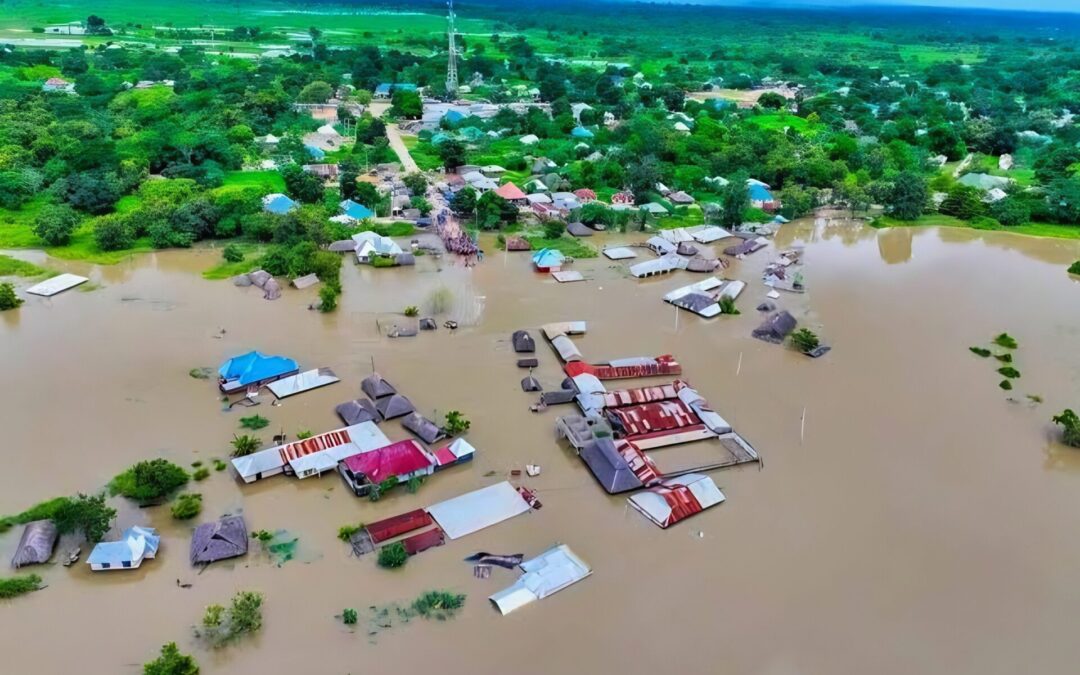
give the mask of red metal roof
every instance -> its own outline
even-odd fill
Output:
[[[343,460],[347,468],[355,474],[364,474],[372,483],[378,483],[392,476],[399,476],[411,473],[432,466],[432,460],[415,440],[405,440],[372,451],[351,456]]]
[[[444,465],[453,463],[458,459],[447,446],[436,451],[434,455],[439,465]]]
[[[578,362],[567,363],[564,369],[567,374],[572,377],[585,373],[591,374],[602,380],[636,378],[666,375],[681,375],[681,365],[670,355],[663,355],[655,358],[655,363],[650,363],[621,366],[613,366],[606,364],[595,365]]]
[[[526,194],[512,182],[507,182],[495,190],[495,194],[507,200],[523,200],[526,198]]]
[[[410,536],[402,541],[406,551],[411,556],[431,548],[445,544],[445,536],[442,530],[438,528],[433,529]]]
[[[582,200],[597,200],[597,195],[593,190],[585,188],[573,190],[573,194]]]
[[[678,429],[701,424],[700,420],[690,407],[678,399],[646,403],[607,410],[608,416],[617,420],[625,430],[627,436],[635,436],[673,429]]]
[[[283,463],[287,463],[297,458],[346,444],[351,442],[351,438],[347,430],[339,430],[321,434],[296,442],[281,446],[279,450]]]
[[[372,541],[376,543],[388,540],[405,533],[430,525],[433,521],[428,512],[422,509],[412,511],[369,524],[365,528],[370,536]]]
[[[638,479],[646,486],[651,485],[660,480],[661,474],[658,468],[651,458],[629,441],[625,440],[615,440],[615,448],[627,463],[628,466]]]
[[[671,384],[609,391],[601,394],[605,408],[620,407],[656,401],[678,398],[681,380]]]

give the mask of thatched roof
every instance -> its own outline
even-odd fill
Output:
[[[396,394],[396,389],[378,373],[374,373],[361,381],[361,390],[370,398],[374,400],[391,395]]]
[[[415,412],[412,412],[404,417],[402,421],[402,426],[406,429],[414,434],[429,445],[445,437],[445,434],[440,427],[430,420]]]
[[[16,568],[27,565],[45,563],[50,559],[58,536],[57,527],[51,520],[40,520],[28,523],[24,529],[12,560],[12,566]]]
[[[531,353],[535,352],[535,342],[531,335],[526,330],[517,330],[512,335],[512,340],[514,351],[518,353]]]
[[[225,559],[241,556],[247,553],[248,545],[248,535],[246,525],[241,516],[227,516],[217,521],[203,524],[197,527],[192,537],[190,556],[192,564],[206,564]]]
[[[376,408],[384,419],[390,419],[407,415],[415,410],[413,404],[405,397],[398,394],[384,397],[376,401]]]
[[[335,407],[335,411],[346,425],[351,426],[364,422],[369,421],[377,422],[381,421],[381,417],[372,402],[366,398],[362,398],[342,403]]]

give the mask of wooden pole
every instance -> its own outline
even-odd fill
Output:
[[[805,405],[801,417],[800,440],[800,444],[802,444],[804,439],[805,429],[806,408]]]
[[[741,372],[741,368],[743,357],[743,352],[740,351],[740,353],[737,367],[736,376],[738,376]]]

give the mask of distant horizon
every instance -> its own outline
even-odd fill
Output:
[[[1080,0],[1036,0],[1032,3],[1021,0],[608,0],[615,2],[661,2],[667,4],[684,4],[708,6],[782,8],[855,9],[869,9],[880,8],[901,9],[907,7],[915,9],[939,9],[1005,11],[1019,11],[1033,13],[1080,13]]]

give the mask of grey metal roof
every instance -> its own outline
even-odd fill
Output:
[[[335,407],[335,411],[346,425],[351,426],[368,421],[372,421],[377,423],[382,420],[380,415],[371,401],[366,398],[360,398],[354,400],[345,402]]]
[[[645,487],[615,448],[611,438],[600,438],[584,446],[580,452],[580,456],[603,488],[610,494],[614,494]]]
[[[361,381],[361,390],[370,398],[374,400],[391,395],[396,394],[396,389],[378,373],[374,373]]]
[[[414,406],[408,398],[398,394],[384,397],[375,402],[376,408],[384,419],[390,419],[407,415],[415,410]]]
[[[513,333],[512,340],[514,351],[518,353],[530,353],[535,352],[535,341],[529,333],[525,330],[518,330]]]
[[[402,426],[406,429],[413,433],[426,443],[431,444],[446,436],[442,429],[432,421],[415,412],[411,412],[402,419]]]

